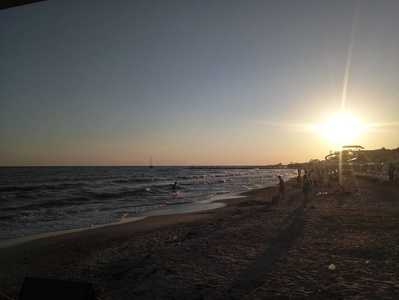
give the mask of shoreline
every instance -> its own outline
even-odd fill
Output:
[[[198,298],[212,299],[273,298],[277,297],[320,299],[333,298],[338,299],[356,297],[356,299],[385,298],[392,299],[399,293],[399,218],[399,188],[377,184],[351,176],[345,179],[345,187],[350,191],[359,190],[359,195],[328,195],[316,197],[318,191],[324,192],[327,188],[321,187],[315,189],[312,201],[307,209],[302,209],[302,192],[293,179],[286,181],[285,200],[276,205],[271,205],[271,197],[278,193],[278,187],[261,188],[244,193],[245,198],[226,200],[227,205],[219,209],[174,215],[154,216],[135,222],[46,238],[0,250],[0,292],[16,298],[26,275],[48,278],[94,282],[104,291],[103,299],[177,299]],[[328,268],[334,264],[334,271]]]
[[[94,230],[110,226],[118,226],[130,223],[135,222],[155,216],[164,216],[200,212],[200,211],[211,210],[221,208],[227,205],[224,201],[228,201],[231,199],[244,198],[240,195],[245,193],[231,193],[215,196],[210,199],[200,201],[191,203],[185,203],[177,205],[166,206],[155,210],[150,210],[142,213],[138,213],[135,217],[128,217],[116,222],[95,225],[88,227],[73,228],[64,230],[47,232],[25,236],[1,240],[0,241],[0,250],[15,246],[40,239],[44,239],[55,236],[76,233],[90,230]]]
[[[37,200],[37,214],[23,211],[16,208],[15,218],[9,217],[3,218],[2,222],[4,226],[0,240],[0,249],[27,241],[50,236],[88,230],[104,226],[112,226],[137,220],[143,217],[155,215],[181,213],[212,209],[216,209],[222,205],[217,200],[237,197],[239,193],[246,192],[248,188],[258,188],[276,184],[270,175],[261,173],[266,176],[267,181],[261,181],[257,179],[249,185],[227,185],[223,187],[217,184],[211,187],[199,184],[193,184],[194,188],[187,195],[185,199],[183,184],[182,194],[175,198],[165,191],[165,181],[161,188],[153,193],[148,192],[154,183],[144,183],[139,186],[147,186],[144,198],[139,195],[137,199],[133,196],[142,189],[133,189],[128,193],[132,198],[125,198],[120,205],[107,200],[109,191],[99,189],[99,192],[87,201],[88,208],[85,207],[86,202],[79,198],[76,205],[69,209],[67,204],[58,210],[56,204],[59,202],[49,196],[47,200]],[[66,193],[62,184],[60,195],[62,202],[64,197],[70,197]],[[192,174],[184,173],[183,179],[197,178]],[[93,201],[100,196],[106,198],[105,203]],[[115,199],[119,199],[125,192],[120,185],[121,194],[116,193]],[[137,179],[135,174],[134,182],[142,182],[142,178]],[[227,174],[223,179],[229,178],[231,174]],[[239,176],[238,182],[244,180]],[[37,185],[29,185],[36,189]],[[7,210],[7,202],[3,206]],[[157,179],[162,176],[154,175]],[[196,188],[196,186],[204,187],[206,188]],[[95,204],[90,204],[91,199]],[[144,199],[148,194],[148,200]],[[287,173],[288,178],[292,175]],[[223,184],[227,181],[222,179]],[[32,197],[38,196],[33,193]],[[80,196],[80,192],[75,192]],[[45,221],[40,222],[41,218]],[[150,181],[154,181],[154,177]]]
[[[135,234],[142,236],[157,230],[167,230],[171,227],[177,227],[182,224],[186,224],[200,222],[205,222],[208,218],[212,219],[217,212],[232,205],[236,202],[241,202],[245,199],[249,198],[251,194],[258,193],[263,190],[268,192],[268,194],[272,191],[278,191],[278,186],[268,186],[263,188],[255,189],[240,193],[229,194],[234,197],[228,197],[225,194],[217,196],[215,200],[209,199],[202,201],[216,205],[215,208],[187,212],[163,214],[156,214],[140,217],[136,220],[129,222],[116,222],[111,225],[107,224],[95,226],[62,231],[45,233],[37,235],[12,239],[6,246],[0,248],[0,292],[8,291],[1,284],[4,278],[8,273],[6,269],[15,271],[12,261],[18,263],[21,259],[28,258],[34,261],[40,262],[46,265],[45,261],[49,256],[51,261],[57,260],[57,264],[62,265],[66,263],[59,257],[66,256],[79,257],[82,249],[99,248],[107,248],[108,243],[114,244],[118,241],[128,239],[130,235]],[[28,272],[23,274],[19,274],[17,284],[11,284],[8,295],[12,295],[17,299],[17,294],[22,286],[23,280],[27,275],[33,276],[34,272]],[[55,278],[58,276],[47,276],[39,275],[39,277]],[[294,182],[294,179],[290,179],[285,183]],[[17,273],[21,272],[18,267],[17,268]],[[15,279],[10,281],[15,283]],[[191,206],[196,203],[190,203]],[[67,252],[72,252],[72,255]]]

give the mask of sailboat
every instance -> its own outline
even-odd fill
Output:
[[[154,168],[152,164],[152,156],[150,159],[150,163],[149,168]]]

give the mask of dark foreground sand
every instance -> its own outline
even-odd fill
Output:
[[[219,209],[180,215],[152,217],[138,222],[48,238],[0,250],[0,291],[17,299],[25,275],[94,282],[104,290],[103,299],[262,299],[266,298],[349,299],[399,299],[399,188],[350,177],[345,179],[346,189],[352,191],[358,190],[360,195],[337,195],[313,196],[313,200],[305,210],[301,209],[303,195],[293,181],[287,183],[286,199],[278,205],[271,205],[271,196],[277,193],[277,187],[251,191],[247,197],[228,201],[229,205]],[[314,192],[327,191],[327,187],[318,187]]]

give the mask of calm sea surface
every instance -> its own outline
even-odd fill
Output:
[[[275,176],[282,174],[286,180],[294,176],[294,170],[287,169],[275,170],[266,169],[218,167],[210,168],[171,167],[156,167],[152,169],[145,167],[0,167],[0,240],[51,232],[85,227],[116,222],[153,213],[170,213],[182,211],[182,207],[195,207],[191,204],[206,202],[222,195],[227,197],[231,194],[244,192],[252,189],[276,185],[278,181]],[[172,185],[176,180],[180,189],[177,196],[171,195]]]

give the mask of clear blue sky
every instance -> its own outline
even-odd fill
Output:
[[[311,159],[322,159],[331,150],[337,150],[335,144],[322,134],[308,129],[315,124],[323,124],[330,116],[340,112],[344,103],[345,112],[367,125],[367,129],[350,142],[370,149],[399,147],[399,0],[343,1],[311,0],[281,1],[221,0],[183,1],[116,1],[52,0],[0,11],[0,165],[148,165],[151,156],[155,165],[228,165],[302,162]]]

